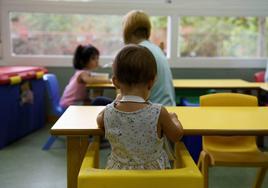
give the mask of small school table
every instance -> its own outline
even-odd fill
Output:
[[[185,136],[186,135],[264,135],[268,135],[268,107],[167,107],[168,111],[176,113],[183,126]],[[51,134],[57,136],[67,136],[67,182],[68,188],[77,188],[77,178],[82,161],[88,145],[90,135],[102,135],[102,131],[98,127],[96,121],[97,114],[105,107],[102,106],[70,106],[58,120],[51,129]]]

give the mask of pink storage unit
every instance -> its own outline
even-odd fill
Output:
[[[44,126],[45,120],[45,86],[44,82],[42,78],[43,74],[47,72],[47,69],[40,67],[32,67],[10,66],[0,67],[0,124],[0,149],[12,142],[22,137],[35,130]]]

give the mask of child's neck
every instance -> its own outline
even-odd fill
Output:
[[[148,91],[147,89],[138,87],[132,88],[128,87],[130,88],[123,88],[119,89],[121,90],[121,95],[123,96],[130,95],[142,97],[145,100],[147,100],[148,96]]]

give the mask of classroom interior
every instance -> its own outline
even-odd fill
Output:
[[[123,45],[122,34],[120,30],[123,17],[127,12],[134,9],[143,10],[153,17],[152,22],[152,41],[161,46],[168,59],[173,79],[237,79],[252,83],[259,82],[256,77],[256,73],[262,73],[261,82],[264,82],[264,72],[268,63],[268,2],[264,0],[205,0],[201,2],[197,0],[138,0],[134,2],[130,0],[18,0],[0,0],[0,74],[1,68],[19,66],[27,67],[32,66],[41,68],[41,74],[27,79],[36,79],[39,83],[32,83],[31,87],[38,86],[42,80],[43,73],[55,74],[59,84],[59,92],[61,96],[74,71],[72,64],[72,55],[77,44],[95,43],[100,49],[100,67],[95,72],[112,74],[111,64],[116,53]],[[42,149],[50,136],[51,129],[58,118],[53,113],[52,106],[45,85],[42,86],[42,93],[37,92],[41,97],[37,100],[42,104],[31,109],[24,109],[23,104],[15,104],[16,100],[9,92],[11,87],[21,86],[21,81],[14,84],[1,74],[0,88],[1,102],[6,105],[0,106],[2,123],[0,123],[4,128],[0,129],[0,142],[6,142],[0,145],[0,187],[7,188],[58,188],[69,187],[67,175],[67,136],[59,136],[48,150]],[[214,166],[209,169],[209,177],[208,188],[243,188],[252,187],[258,168],[254,167],[244,167]],[[268,104],[268,89],[262,91],[254,89],[249,91],[233,88],[221,89],[209,88],[204,93],[232,92],[245,93],[258,97],[260,105],[264,106]],[[203,90],[192,90],[176,89],[176,102],[178,106],[182,106],[182,99],[185,99],[195,107],[199,106],[199,96],[204,94]],[[33,128],[29,131],[17,133],[17,128],[9,129],[7,125],[18,119],[19,124],[28,118],[29,113],[33,121],[40,121],[38,128]],[[111,151],[108,144],[103,142],[104,146],[100,148],[100,167],[105,168],[106,161]],[[258,143],[259,148],[263,153],[268,153],[268,136],[261,135],[258,139],[262,143]],[[104,89],[102,95],[112,98],[116,97],[116,91],[112,89]],[[261,188],[268,187],[268,174],[266,173]],[[10,132],[23,135],[10,139]],[[19,106],[20,110],[14,109],[8,111],[13,104]],[[21,123],[22,127],[27,125]],[[8,143],[5,139],[9,139]]]

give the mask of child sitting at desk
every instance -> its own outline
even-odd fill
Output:
[[[157,69],[155,59],[151,52],[145,47],[138,45],[126,45],[117,55],[113,64],[113,83],[121,92],[120,96],[112,103],[108,105],[97,117],[98,126],[105,131],[105,136],[110,142],[112,150],[106,166],[107,169],[166,169],[170,168],[168,156],[163,147],[163,133],[172,141],[176,143],[182,136],[183,129],[175,113],[169,113],[164,107],[159,104],[155,104],[148,101],[149,96],[156,77]]]
[[[111,99],[101,96],[96,98],[92,101],[89,100],[86,84],[108,83],[112,82],[108,79],[100,79],[96,77],[92,76],[90,71],[98,67],[99,53],[98,49],[93,46],[89,44],[85,46],[79,45],[76,49],[73,60],[73,65],[76,70],[65,89],[60,101],[60,105],[64,108],[66,108],[71,105],[79,104],[81,105],[85,104],[98,105],[106,105],[112,101]]]

